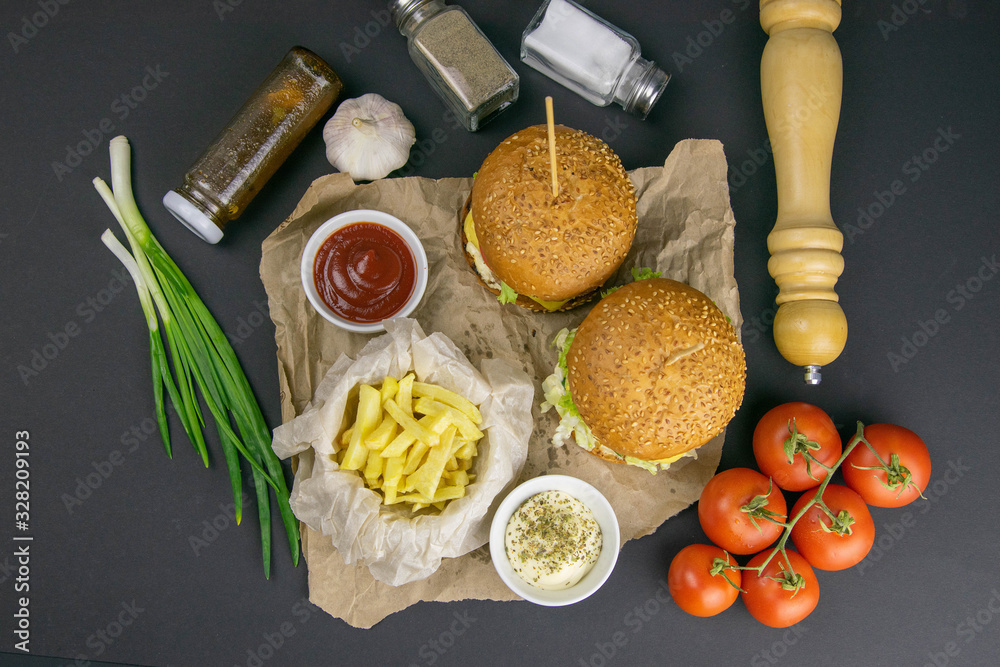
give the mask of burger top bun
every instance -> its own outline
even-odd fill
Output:
[[[555,126],[559,195],[553,196],[547,129],[543,124],[524,129],[505,140],[486,158],[474,181],[471,198],[473,221],[484,260],[497,277],[519,293],[548,301],[563,301],[594,290],[610,278],[624,259],[634,239],[637,222],[635,190],[617,155],[602,141],[586,133],[559,125]]]
[[[656,278],[631,282],[601,300],[582,322],[567,354],[568,386],[578,411],[598,441],[619,454],[649,461],[674,457],[708,442],[732,419],[744,395],[746,368],[744,352],[729,321],[709,298],[690,286],[672,280]]]

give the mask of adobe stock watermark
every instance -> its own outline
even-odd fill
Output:
[[[730,196],[736,192],[745,185],[752,176],[770,160],[772,153],[770,139],[766,138],[761,146],[750,149],[746,152],[747,158],[741,161],[738,165],[734,162],[730,163],[727,175],[727,179],[729,186]]]
[[[62,493],[60,499],[71,516],[124,465],[129,454],[138,450],[150,438],[154,438],[157,442],[161,441],[158,422],[153,415],[145,418],[122,433],[120,437],[121,449],[116,448],[110,451],[107,456],[98,461],[91,461],[88,471],[84,476],[78,476],[75,480],[76,484],[72,491]],[[172,401],[167,401],[165,411],[168,416],[176,413]]]
[[[430,638],[419,647],[417,654],[421,662],[410,662],[408,667],[419,667],[419,665],[433,665],[452,648],[456,645],[458,638],[465,634],[477,620],[466,611],[460,612],[455,611],[447,628],[434,637]]]
[[[170,73],[163,70],[161,65],[146,66],[143,76],[134,86],[116,96],[109,104],[110,116],[103,117],[91,129],[85,128],[80,131],[82,139],[66,145],[65,157],[59,161],[52,161],[51,165],[55,175],[60,182],[82,164],[86,158],[118,129],[112,117],[122,123],[145,101],[150,93],[158,88],[163,81],[169,77]]]
[[[390,13],[387,9],[373,10],[369,11],[373,19],[362,25],[356,25],[352,30],[350,41],[340,41],[339,46],[341,52],[347,63],[351,63],[353,59],[359,55],[373,43],[392,22]]]
[[[233,346],[239,345],[252,336],[254,332],[268,321],[269,317],[269,309],[267,300],[253,300],[254,310],[250,311],[246,316],[241,316],[237,318],[236,325],[232,332],[228,331],[224,332],[227,338]]]
[[[765,667],[776,664],[789,653],[790,648],[796,645],[802,636],[808,632],[808,628],[799,623],[785,630],[780,639],[774,640],[770,646],[756,653],[751,657],[750,662],[751,667]]]
[[[89,649],[89,653],[78,653],[72,663],[73,667],[87,667],[92,664],[91,659],[99,658],[112,646],[120,640],[120,638],[145,610],[133,599],[130,603],[124,601],[120,604],[121,608],[105,626],[94,631],[85,641],[85,645]]]
[[[979,267],[969,276],[946,293],[944,300],[951,308],[938,307],[932,316],[918,321],[917,326],[912,333],[901,337],[902,344],[897,351],[890,350],[887,354],[887,359],[893,371],[897,373],[911,363],[921,349],[926,347],[935,336],[939,334],[943,326],[951,322],[953,314],[963,310],[969,302],[973,301],[984,288],[1000,270],[1000,265],[997,261],[997,256],[994,254],[989,257],[981,256]]]
[[[26,386],[54,363],[65,350],[70,346],[71,342],[82,334],[86,326],[90,324],[116,300],[117,296],[133,284],[129,272],[123,267],[119,267],[111,271],[111,278],[106,285],[96,292],[79,302],[74,311],[76,315],[54,331],[48,331],[43,340],[29,351],[27,359],[16,366],[16,370],[21,381]]]
[[[61,11],[61,7],[69,4],[72,0],[37,0],[35,4],[39,9],[23,16],[17,32],[9,31],[7,37],[15,55],[42,31]]]
[[[224,22],[227,14],[234,12],[236,8],[243,4],[244,0],[213,0],[212,6],[217,15],[220,22]]]
[[[268,661],[272,659],[291,637],[320,610],[304,596],[292,606],[290,612],[291,618],[282,622],[272,631],[262,633],[260,645],[246,649],[246,659],[241,663],[234,663],[234,667],[262,667]]]
[[[882,36],[883,40],[887,42],[891,34],[900,30],[903,26],[907,24],[911,17],[919,11],[930,14],[930,10],[922,10],[922,6],[926,4],[928,0],[902,0],[902,2],[892,4],[892,11],[886,19],[881,19],[877,22],[877,26]]]
[[[725,8],[719,11],[717,17],[700,21],[704,29],[693,35],[689,35],[686,39],[683,52],[674,50],[671,57],[678,72],[683,73],[685,66],[693,64],[706,50],[710,48],[725,31],[727,27],[736,21],[738,12],[746,11],[750,6],[757,6],[750,0],[731,0],[731,4],[736,7],[736,10]]]
[[[406,177],[412,175],[418,168],[426,164],[428,158],[434,154],[440,146],[448,142],[454,131],[460,129],[464,129],[463,124],[452,111],[448,110],[441,115],[441,120],[445,127],[440,126],[436,127],[431,131],[429,136],[417,140],[411,149],[407,163],[395,172],[395,176]]]
[[[582,667],[604,667],[628,645],[631,636],[624,630],[628,628],[633,636],[638,633],[665,608],[673,604],[667,581],[661,579],[658,586],[653,595],[644,602],[635,606],[623,616],[620,627],[603,640],[593,642],[594,651],[588,655],[580,657],[573,664]]]
[[[994,619],[1000,612],[1000,591],[993,587],[990,596],[981,608],[970,614],[956,625],[955,630],[956,640],[947,641],[940,650],[928,652],[928,660],[924,663],[924,667],[947,667],[953,659],[961,654],[962,647],[957,640],[961,640],[965,644],[969,644],[989,628]]]
[[[232,526],[237,525],[234,502],[219,504],[219,513],[209,519],[203,520],[200,525],[201,530],[198,534],[193,533],[188,536],[188,542],[197,558],[202,551],[216,541],[222,533]],[[244,513],[252,500],[244,491],[241,496]]]
[[[849,242],[853,244],[856,238],[864,234],[893,206],[897,199],[908,192],[908,186],[902,178],[895,178],[885,190],[877,189],[873,194],[873,201],[865,206],[857,208],[857,217],[855,223],[847,223],[843,225],[843,231]],[[900,170],[910,184],[915,183],[936,163],[943,153],[948,152],[962,136],[954,132],[950,125],[947,129],[939,127],[929,145],[918,154],[914,154],[902,164]]]
[[[963,464],[961,458],[947,461],[945,470],[923,492],[924,498],[919,498],[899,513],[893,521],[882,524],[882,532],[876,539],[870,552],[854,569],[859,576],[864,576],[866,570],[878,562],[892,550],[918,522],[918,515],[927,514],[967,473],[972,472],[973,468]]]

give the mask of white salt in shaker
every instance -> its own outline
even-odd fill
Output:
[[[520,57],[523,62],[577,93],[595,105],[607,107],[613,101],[629,112],[645,118],[668,83],[670,77],[653,62],[640,57],[640,46],[635,38],[570,0],[546,0],[523,34]]]

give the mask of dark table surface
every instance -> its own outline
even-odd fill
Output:
[[[832,210],[845,235],[845,271],[837,287],[851,327],[846,349],[814,388],[776,352],[769,326],[776,289],[767,272],[766,236],[776,218],[776,189],[760,102],[759,59],[766,40],[750,0],[618,3],[594,0],[586,5],[638,37],[644,53],[675,76],[647,121],[588,103],[518,62],[518,42],[538,4],[466,1],[466,8],[522,76],[521,99],[476,135],[450,127],[441,105],[407,58],[404,39],[384,21],[382,2],[225,0],[155,3],[18,0],[3,3],[0,185],[4,192],[0,231],[0,458],[0,663],[51,665],[105,661],[142,665],[499,664],[851,664],[995,664],[1000,648],[1000,591],[997,473],[1000,463],[998,226],[997,120],[1000,107],[1000,7],[996,1],[911,0],[848,2],[836,36],[844,57],[844,98],[832,169]],[[675,143],[689,137],[720,139],[728,156],[748,373],[746,400],[728,430],[721,467],[752,465],[751,436],[756,420],[780,401],[807,400],[827,409],[846,438],[857,421],[901,423],[922,435],[932,452],[935,473],[925,499],[904,510],[874,509],[877,545],[865,563],[845,572],[819,572],[822,595],[817,611],[790,631],[769,629],[755,622],[740,604],[712,620],[689,617],[664,596],[667,566],[679,548],[704,539],[694,507],[667,521],[654,535],[625,544],[612,579],[591,599],[564,609],[481,601],[416,605],[363,632],[307,606],[306,566],[292,569],[286,548],[276,548],[271,580],[262,577],[257,526],[227,527],[196,553],[190,542],[232,499],[223,466],[204,469],[181,441],[171,462],[153,432],[147,335],[134,292],[98,236],[114,222],[90,185],[95,174],[108,178],[108,135],[126,134],[133,144],[136,199],[156,234],[185,270],[226,332],[239,332],[236,349],[271,426],[280,423],[273,325],[257,314],[265,294],[258,275],[261,241],[288,215],[313,178],[331,172],[317,127],[217,247],[202,243],[173,220],[158,202],[273,65],[295,43],[314,49],[344,77],[346,98],[374,91],[402,104],[423,143],[415,147],[413,176],[469,176],[501,138],[542,118],[543,96],[553,95],[559,122],[607,137],[628,169],[661,164]],[[19,572],[15,531],[14,449],[21,431],[30,433],[30,564]],[[14,616],[23,595],[30,596],[30,649],[34,662],[15,649]],[[66,153],[96,133],[98,148],[74,161]]]

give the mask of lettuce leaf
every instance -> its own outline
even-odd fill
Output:
[[[657,272],[648,267],[632,267],[630,271],[634,281],[661,277],[662,272]],[[601,291],[601,298],[605,297],[621,288],[623,286],[616,286]]]
[[[500,294],[498,297],[498,301],[502,304],[512,303],[517,301],[518,293],[512,288],[504,282],[500,280]]]
[[[558,361],[553,373],[541,383],[545,400],[540,406],[542,412],[546,412],[554,407],[561,418],[552,440],[556,446],[565,445],[575,439],[576,443],[588,451],[593,450],[598,443],[576,408],[568,388],[567,352],[576,334],[576,329],[562,329],[555,337],[553,344],[559,351]]]

